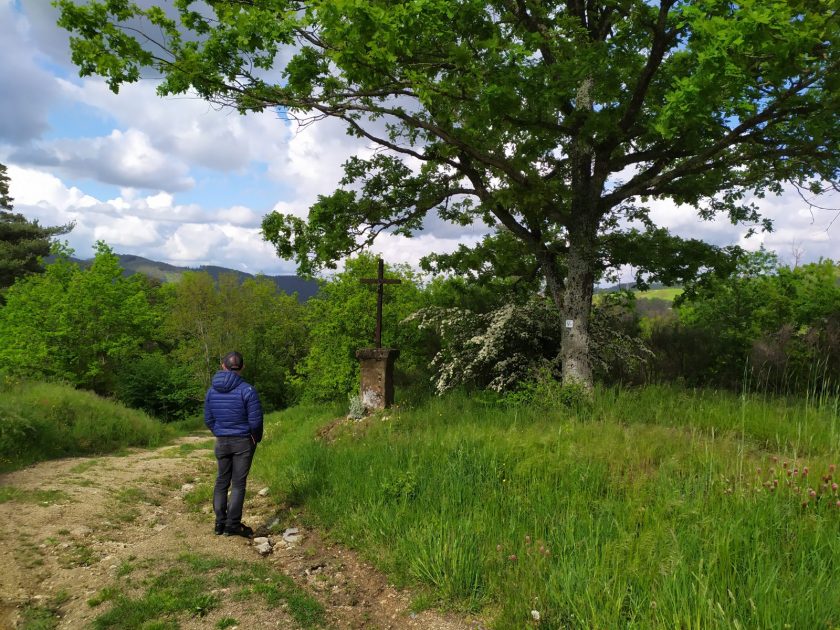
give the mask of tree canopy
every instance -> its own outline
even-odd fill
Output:
[[[66,233],[72,229],[72,225],[52,227],[41,227],[37,220],[28,220],[22,214],[13,212],[13,201],[9,193],[9,179],[6,166],[0,163],[0,290],[11,286],[16,279],[30,273],[43,272],[42,259],[49,254],[53,237]]]
[[[429,213],[461,225],[477,221],[509,231],[535,260],[564,321],[561,357],[564,381],[590,383],[589,322],[594,281],[605,259],[630,262],[635,251],[654,269],[663,262],[639,242],[647,236],[663,241],[644,204],[654,198],[694,206],[702,219],[724,213],[733,221],[768,228],[753,199],[780,192],[785,181],[814,195],[837,180],[840,89],[837,0],[420,0],[326,0],[176,1],[171,9],[143,8],[126,0],[101,0],[82,3],[60,0],[61,25],[72,32],[73,59],[83,74],[102,74],[115,91],[150,67],[162,75],[161,95],[191,92],[244,113],[271,108],[298,120],[341,119],[350,133],[380,148],[370,159],[350,158],[340,188],[311,207],[307,219],[273,213],[265,218],[262,229],[282,257],[295,257],[303,272],[330,265],[386,231],[409,235],[421,229]],[[661,255],[682,257],[686,274],[708,263],[714,248],[681,248],[679,239],[670,238]]]

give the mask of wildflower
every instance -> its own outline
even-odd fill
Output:
[[[794,468],[793,470],[793,474],[794,476],[798,475],[799,471],[797,468]]]
[[[761,474],[762,469],[759,467],[757,467],[756,470],[756,474],[759,475]]]
[[[784,461],[782,465],[783,467],[783,468],[787,469],[788,467],[788,462],[786,461]]]
[[[808,491],[809,496],[813,498],[816,497],[816,491],[812,489],[809,489],[809,493]]]
[[[777,456],[774,456],[771,458],[774,463],[778,463],[779,459]]]
[[[836,468],[836,465],[834,464],[830,464],[829,467],[829,471],[830,473],[834,473]]]
[[[803,476],[807,476],[809,470],[807,466],[804,466],[802,470],[802,474]]]
[[[539,622],[541,617],[539,611],[535,610],[531,610],[530,614],[532,618],[535,622]]]
[[[838,484],[836,482],[831,484],[831,489],[835,492],[837,492],[838,488]]]
[[[502,551],[502,546],[501,544],[497,544],[497,548],[496,546],[497,552],[498,552]]]
[[[531,537],[528,535],[526,535],[525,538],[525,544],[528,545],[531,543]]]
[[[774,479],[773,482],[773,486],[774,488],[778,486],[779,481],[778,479]]]
[[[512,562],[516,562],[518,558],[517,558],[516,554],[512,554],[508,556],[508,560]]]
[[[806,500],[802,502],[802,509],[807,508],[809,502]]]
[[[836,505],[837,508],[840,508],[840,500],[838,500],[835,505]]]
[[[775,475],[776,474],[776,470],[775,467],[771,467],[769,470],[769,472],[771,475]]]
[[[657,604],[655,600],[651,600],[650,604],[650,608],[655,610],[657,608]]]

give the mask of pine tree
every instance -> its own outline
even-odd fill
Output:
[[[0,290],[10,287],[17,278],[30,273],[39,273],[43,271],[42,258],[50,253],[52,237],[68,233],[73,227],[73,223],[54,227],[41,227],[37,220],[28,220],[22,214],[13,212],[13,200],[9,194],[9,179],[6,166],[0,163]]]

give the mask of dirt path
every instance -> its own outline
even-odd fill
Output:
[[[189,437],[162,449],[96,458],[77,458],[46,462],[0,477],[0,599],[0,628],[45,628],[128,627],[138,619],[154,628],[299,628],[303,627],[360,628],[477,629],[481,623],[429,612],[410,613],[411,596],[388,585],[387,581],[350,551],[324,542],[317,532],[307,530],[286,513],[277,523],[277,506],[270,496],[259,496],[259,480],[250,480],[245,516],[248,524],[271,528],[272,554],[262,557],[246,539],[215,536],[209,507],[215,464],[207,438]],[[282,531],[296,525],[303,537],[296,545],[283,542]]]

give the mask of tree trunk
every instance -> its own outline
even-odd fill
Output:
[[[590,391],[593,386],[593,380],[589,350],[590,346],[589,326],[593,292],[596,232],[594,228],[586,228],[577,233],[570,231],[570,244],[567,257],[567,274],[561,312],[563,320],[563,328],[561,342],[562,379],[564,385],[579,385]]]
[[[594,158],[592,146],[587,137],[581,132],[571,148],[573,198],[571,207],[572,219],[568,228],[567,276],[564,283],[563,305],[561,311],[563,322],[561,341],[562,380],[564,385],[582,386],[589,392],[594,387],[589,351],[590,346],[589,327],[597,252],[596,246],[599,221],[598,204],[603,187],[603,176],[597,178],[593,172]],[[594,85],[593,77],[586,77],[577,90],[575,108],[581,112],[591,112],[593,108],[591,93]]]

